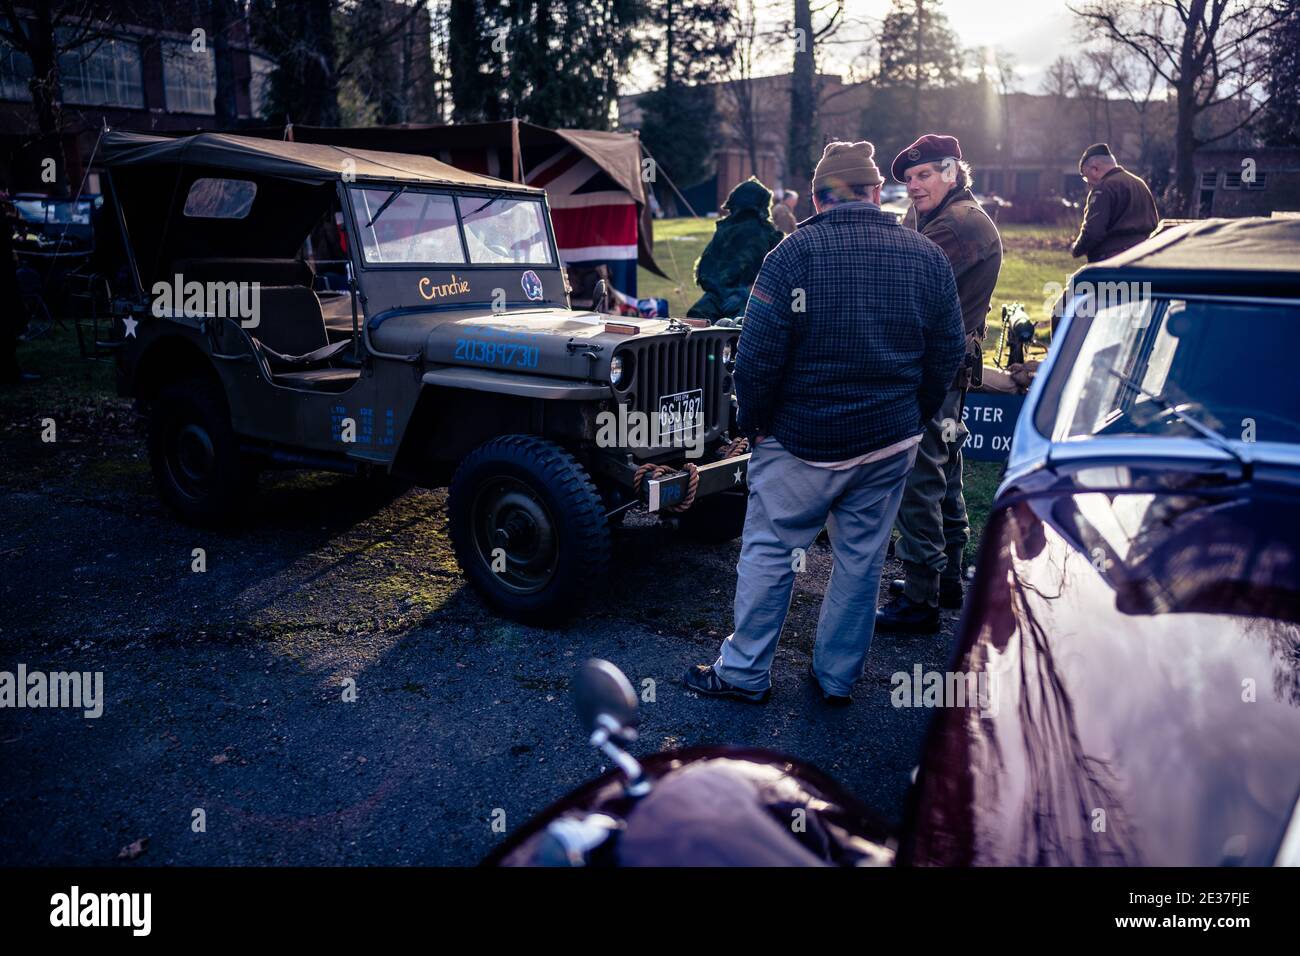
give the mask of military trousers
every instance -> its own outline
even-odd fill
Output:
[[[965,389],[951,389],[939,411],[927,425],[918,449],[916,463],[907,480],[896,524],[900,534],[894,552],[904,566],[904,594],[914,602],[937,605],[941,575],[960,579],[964,549],[970,536],[962,482],[962,447],[969,435],[963,421]]]

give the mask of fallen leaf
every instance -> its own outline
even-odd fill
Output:
[[[143,854],[149,842],[149,837],[143,837],[122,848],[117,856],[118,859],[125,859],[132,860],[137,858]]]

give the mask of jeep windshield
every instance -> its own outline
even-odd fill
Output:
[[[366,264],[455,265],[515,265],[550,266],[556,263],[542,201],[500,193],[454,195],[406,187],[356,186],[349,189],[356,215],[356,230]]]
[[[1044,402],[1036,419],[1037,428],[1057,442],[1098,436],[1205,437],[1188,419],[1192,419],[1231,441],[1300,443],[1300,394],[1294,386],[1295,357],[1300,351],[1300,304],[1157,298],[1106,307],[1089,316],[1085,301],[1076,317],[1087,329],[1072,359],[1068,348],[1062,351],[1044,395],[1058,397]]]

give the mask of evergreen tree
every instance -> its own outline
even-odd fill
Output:
[[[619,78],[642,44],[636,32],[646,11],[643,0],[451,0],[447,52],[450,65],[453,115],[457,122],[518,118],[546,126],[609,129],[613,124]]]
[[[660,87],[640,99],[642,118],[641,138],[647,149],[679,189],[695,185],[709,176],[714,140],[707,132],[718,126],[715,90],[710,84],[724,75],[734,49],[733,9],[709,0],[649,0],[648,9],[654,55],[660,78]]]
[[[937,121],[948,117],[935,117],[927,93],[932,90],[953,88],[962,82],[962,48],[937,0],[894,0],[879,37],[879,67],[876,79],[876,90],[865,118],[869,129],[882,140],[878,145],[901,143],[906,146],[909,131],[928,129]]]
[[[1260,132],[1267,146],[1300,146],[1300,0],[1286,0],[1278,5],[1285,8],[1284,18],[1268,33],[1267,80],[1268,105],[1261,120]]]

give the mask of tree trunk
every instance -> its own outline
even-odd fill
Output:
[[[234,57],[229,34],[237,21],[238,12],[233,9],[232,0],[211,0],[210,6],[216,85],[214,106],[216,126],[221,129],[234,129],[238,119]]]
[[[1175,194],[1172,215],[1189,217],[1196,215],[1199,200],[1194,163],[1194,155],[1196,147],[1195,130],[1196,111],[1194,81],[1194,73],[1177,87],[1177,101],[1175,143]]]
[[[35,15],[30,27],[30,40],[27,52],[32,63],[32,75],[29,84],[39,135],[38,154],[41,166],[38,172],[41,183],[57,195],[68,194],[67,166],[62,137],[62,89],[52,13],[48,1],[35,4]],[[49,158],[54,161],[52,182],[46,175],[46,162]]]
[[[924,54],[924,24],[925,10],[923,0],[916,0],[915,8],[916,38],[916,45],[914,69],[913,102],[913,118],[917,125],[922,128],[926,126],[922,113],[921,95],[922,95]]]
[[[306,51],[303,64],[307,114],[294,120],[309,125],[338,126],[340,121],[338,101],[337,57],[332,18],[332,0],[304,0],[304,47]]]
[[[794,22],[796,40],[802,40],[802,50],[797,42],[795,50],[790,95],[790,117],[787,160],[789,185],[801,193],[797,206],[799,218],[805,218],[812,213],[810,184],[814,167],[813,144],[816,107],[814,84],[815,74],[812,21],[810,0],[794,0]]]

